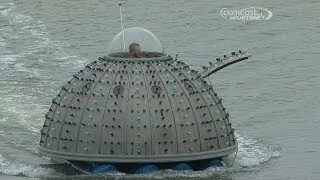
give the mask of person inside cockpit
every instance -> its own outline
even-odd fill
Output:
[[[130,55],[129,58],[140,58],[140,45],[137,43],[131,43],[129,46]]]

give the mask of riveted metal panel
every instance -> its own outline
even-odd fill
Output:
[[[88,64],[85,69],[76,74],[63,88],[59,94],[53,101],[41,131],[40,152],[56,157],[76,160],[120,162],[158,162],[201,159],[218,157],[235,151],[236,142],[227,113],[220,100],[211,87],[201,78],[197,72],[191,69],[185,63],[162,57],[151,61],[128,60],[120,59],[114,61],[111,57]]]
[[[151,114],[154,120],[154,124],[153,129],[154,135],[153,144],[154,154],[164,155],[167,154],[178,154],[179,152],[178,141],[179,137],[177,135],[177,129],[174,112],[172,110],[172,101],[170,98],[170,92],[167,85],[167,79],[163,74],[168,74],[165,70],[164,71],[158,63],[155,64],[151,63],[147,67],[147,72],[146,76],[148,83],[150,91],[151,89],[150,96],[150,100]],[[157,87],[152,90],[152,87]]]
[[[127,154],[132,155],[146,155],[151,154],[150,141],[151,143],[150,123],[150,119],[149,114],[145,111],[149,107],[147,99],[146,101],[147,91],[144,78],[144,73],[141,66],[141,63],[136,63],[131,66],[131,71],[128,91],[129,91],[128,101],[127,103],[128,107],[127,134],[126,133],[127,139]]]

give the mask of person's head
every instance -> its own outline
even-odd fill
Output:
[[[140,45],[137,43],[132,43],[129,45],[130,57],[133,58],[139,58],[140,56]]]

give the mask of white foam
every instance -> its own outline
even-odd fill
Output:
[[[72,58],[77,58],[77,56],[73,55],[67,55],[57,58],[60,60],[68,60]]]
[[[237,171],[247,167],[250,172],[250,168],[254,169],[258,166],[270,160],[270,159],[280,157],[280,152],[271,147],[265,145],[256,141],[239,134],[236,135],[238,142],[238,153],[234,163],[234,167],[230,168]],[[233,160],[234,155],[233,157],[228,157],[227,162],[228,160],[228,164],[231,164]]]
[[[45,168],[39,167],[34,167],[34,166],[16,162],[10,162],[6,159],[0,154],[0,173],[6,175],[16,176],[20,176],[37,177],[46,177],[51,174],[58,174],[52,169]]]
[[[111,177],[126,178],[144,178],[163,179],[180,177],[185,178],[203,178],[210,177],[213,175],[222,175],[229,171],[233,172],[244,171],[248,171],[257,170],[253,166],[258,166],[267,161],[273,158],[280,156],[280,153],[256,141],[241,135],[237,135],[239,146],[239,151],[235,163],[234,167],[209,168],[203,171],[182,171],[162,170],[158,172],[150,174],[144,175],[130,175],[122,173],[117,173],[110,175]],[[7,175],[22,175],[32,177],[39,177],[62,176],[54,170],[49,168],[43,168],[36,165],[30,165],[22,163],[16,162],[10,162],[4,158],[0,155],[0,173]],[[230,157],[229,161],[233,159]]]
[[[2,41],[0,41],[0,47],[2,47],[6,46],[6,43]]]
[[[109,174],[108,176],[114,177],[122,179],[133,179],[144,178],[159,179],[178,178],[176,177],[185,178],[204,178],[212,176],[214,174],[220,174],[226,171],[228,169],[224,167],[225,168],[209,168],[203,171],[182,171],[164,170],[160,170],[160,171],[148,174],[129,174],[121,173]]]
[[[2,16],[7,17],[9,16],[9,12],[11,11],[14,6],[14,3],[4,3],[3,5],[5,6],[0,5],[0,12]]]
[[[253,171],[257,170],[259,166],[273,158],[279,157],[280,153],[274,149],[270,148],[263,144],[249,138],[243,135],[237,134],[239,149],[235,162],[233,167],[229,167],[232,163],[234,156],[230,156],[224,160],[227,161],[227,166],[223,167],[215,168],[217,167],[208,168],[202,171],[178,171],[166,170],[146,175],[115,175],[120,178],[122,177],[129,179],[133,177],[135,178],[144,177],[149,177],[153,179],[160,179],[175,178],[179,177],[184,178],[207,178],[216,175],[224,177],[225,172]]]
[[[28,70],[24,67],[24,63],[16,63],[14,66],[15,71],[17,71],[22,72],[20,71],[24,72],[28,72]]]
[[[10,94],[5,96],[1,99],[3,104],[6,104],[5,112],[6,116],[4,118],[0,118],[0,123],[6,126],[10,129],[15,128],[23,129],[24,131],[21,132],[38,133],[39,131],[39,125],[34,123],[30,123],[30,120],[35,119],[39,119],[36,113],[41,112],[42,106],[42,105],[35,103],[30,104],[29,102],[34,102],[38,99],[37,98],[32,96],[25,96],[22,94]],[[6,118],[10,116],[10,119]],[[14,123],[12,123],[14,118]],[[34,112],[35,113],[30,113],[30,112]],[[16,132],[16,133],[20,133],[20,132]]]
[[[3,16],[7,17],[10,10],[11,9],[7,9],[0,11],[0,12]]]
[[[23,14],[19,14],[15,16],[12,21],[16,23],[21,23],[31,21],[33,18],[31,16],[21,15]]]
[[[13,70],[14,68],[15,72],[22,72],[26,73],[25,76],[27,78],[37,79],[40,78],[40,74],[39,74],[37,69],[29,69],[24,66],[24,63],[17,63],[13,65]]]
[[[16,11],[10,10],[12,12],[9,14],[12,23],[20,23],[16,25],[20,28],[18,30],[2,31],[2,36],[13,37],[19,39],[25,39],[25,45],[20,54],[24,56],[28,53],[28,55],[36,53],[39,51],[44,51],[44,48],[46,48],[53,53],[58,61],[56,64],[62,66],[70,66],[78,69],[82,67],[87,64],[87,60],[80,58],[75,55],[70,55],[64,51],[64,47],[67,46],[65,43],[58,41],[52,41],[49,37],[48,33],[47,28],[41,21],[35,21],[31,16],[24,14],[17,14]],[[33,73],[32,77],[40,77],[40,75],[37,71],[29,70],[22,65],[24,64],[17,64],[13,67],[18,71],[25,72],[31,72]],[[6,62],[0,60],[0,70],[6,69],[9,66],[13,66],[13,62],[9,64],[10,61]],[[15,4],[9,4],[7,3],[5,8],[13,9]],[[5,42],[0,41],[0,48],[3,46],[7,46]],[[41,60],[40,63],[45,61]]]
[[[10,119],[6,116],[2,118],[0,118],[0,122],[3,123],[5,123]],[[1,159],[1,154],[0,157]]]
[[[4,70],[10,68],[10,65],[17,61],[17,58],[21,57],[21,55],[16,54],[14,55],[0,55],[0,70]]]
[[[0,162],[1,167],[0,172],[1,173],[6,175],[17,176],[19,175],[20,176],[22,175],[30,177],[45,177],[49,175],[50,174],[55,174],[55,171],[52,169],[43,168],[39,167],[34,167],[29,165],[21,164],[13,164],[2,162]]]

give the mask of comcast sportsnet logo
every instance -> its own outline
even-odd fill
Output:
[[[223,8],[220,13],[222,17],[229,20],[240,21],[257,21],[270,20],[272,16],[273,15],[271,11],[265,8],[257,7],[248,7],[250,8],[238,9],[233,9]]]

